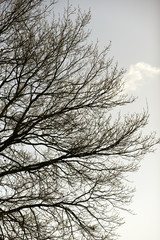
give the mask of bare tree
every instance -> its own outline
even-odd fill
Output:
[[[124,70],[119,70],[111,59],[106,58],[109,46],[99,53],[96,45],[88,43],[89,32],[87,31],[86,26],[90,20],[90,13],[82,13],[79,9],[74,11],[68,6],[61,18],[53,16],[52,22],[47,20],[53,12],[54,2],[45,6],[48,1],[38,0],[6,0],[0,2],[0,189],[1,193],[0,198],[0,239],[21,239],[25,240],[30,239],[46,240],[57,239],[69,240],[76,239],[104,239],[111,240],[115,239],[115,229],[123,222],[119,214],[122,210],[126,208],[132,197],[133,189],[126,185],[126,173],[136,170],[140,159],[158,143],[153,134],[142,136],[141,129],[148,123],[148,112],[123,115],[116,112],[119,107],[134,101],[123,93],[124,84],[123,79]]]

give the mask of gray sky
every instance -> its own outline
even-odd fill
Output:
[[[139,97],[133,106],[129,106],[128,111],[141,111],[146,105],[146,98],[148,104],[150,115],[150,120],[146,131],[156,131],[160,137],[160,112],[159,108],[160,98],[160,39],[160,0],[70,0],[69,2],[75,7],[79,5],[82,10],[86,10],[91,9],[92,18],[89,27],[92,29],[91,40],[96,41],[98,38],[100,50],[112,40],[112,44],[110,52],[110,56],[114,56],[116,62],[117,60],[120,67],[128,68],[125,77],[128,83],[126,87],[128,92]],[[142,162],[140,170],[129,178],[133,180],[133,184],[136,188],[136,192],[131,207],[134,211],[136,215],[125,214],[125,219],[126,223],[118,230],[121,235],[120,240],[160,240],[160,175],[160,146],[157,150],[154,154],[148,154]],[[63,8],[66,4],[67,0],[60,0],[58,4],[58,9]]]

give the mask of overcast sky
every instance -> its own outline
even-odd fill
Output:
[[[160,0],[70,0],[70,3],[75,7],[79,5],[82,10],[86,10],[91,9],[92,18],[89,26],[92,30],[91,36],[91,40],[96,41],[98,38],[100,50],[112,40],[110,56],[114,56],[115,61],[118,61],[120,67],[128,68],[125,77],[127,81],[126,90],[130,93],[139,97],[133,107],[130,104],[128,111],[132,110],[139,111],[148,104],[150,115],[150,119],[147,131],[156,131],[160,137],[160,112],[159,108],[160,100],[160,17]],[[126,223],[118,230],[121,235],[120,240],[160,240],[160,156],[160,146],[157,150],[154,154],[148,154],[142,162],[140,170],[130,177],[133,181],[136,191],[131,207],[134,211],[135,215],[124,214]],[[57,8],[62,9],[66,4],[67,0],[60,0]]]

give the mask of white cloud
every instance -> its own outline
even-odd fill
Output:
[[[124,78],[125,78],[125,83],[126,81],[125,87],[126,91],[132,91],[136,90],[136,89],[144,84],[144,80],[145,81],[151,80],[150,81],[154,79],[158,79],[160,80],[160,68],[154,67],[148,64],[143,62],[139,62],[134,65],[131,65],[129,68],[129,69]]]

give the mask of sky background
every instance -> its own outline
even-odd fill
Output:
[[[160,100],[160,17],[160,0],[70,0],[69,2],[75,7],[79,6],[83,10],[91,9],[92,18],[89,27],[92,31],[90,39],[94,41],[98,40],[100,49],[112,42],[110,56],[114,56],[115,61],[118,61],[120,69],[122,67],[127,69],[125,76],[127,81],[126,90],[131,94],[139,97],[133,105],[128,105],[128,112],[133,111],[140,111],[146,108],[146,101],[148,105],[150,116],[149,123],[145,132],[156,131],[160,138],[160,112],[159,108]],[[121,236],[119,240],[160,240],[160,152],[160,148],[158,145],[157,150],[154,154],[148,154],[141,163],[141,167],[139,171],[129,176],[136,188],[135,196],[130,206],[136,215],[124,214],[126,223],[121,227],[118,232]],[[60,0],[57,6],[60,11],[67,4],[67,0]]]

